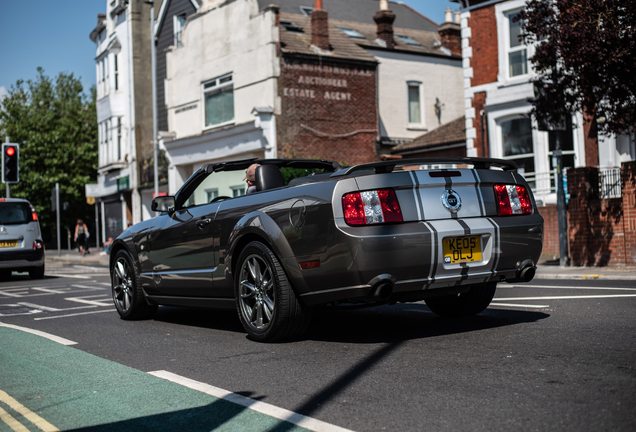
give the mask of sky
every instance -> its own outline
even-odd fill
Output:
[[[45,74],[53,78],[61,72],[73,73],[76,78],[80,78],[86,93],[96,80],[95,64],[96,46],[89,38],[89,34],[96,26],[98,13],[105,13],[108,0],[0,0],[0,87],[5,87],[7,91],[20,79],[24,80],[35,79],[37,75],[37,67],[42,66]],[[449,5],[454,11],[459,7],[458,3],[452,3],[448,0],[403,0],[403,2],[440,25],[444,20],[444,12]]]

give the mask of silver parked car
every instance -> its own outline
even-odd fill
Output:
[[[323,305],[369,304],[425,301],[431,310],[441,316],[465,316],[480,313],[491,303],[498,282],[526,282],[533,278],[542,249],[543,220],[538,211],[530,188],[513,161],[475,158],[428,158],[376,162],[344,168],[332,161],[267,159],[214,163],[203,166],[190,177],[174,197],[157,197],[152,206],[160,215],[129,228],[113,242],[110,263],[114,304],[123,319],[150,318],[160,305],[237,309],[242,325],[253,340],[271,341],[298,336],[307,328],[313,308]],[[243,175],[252,164],[260,165],[255,169],[256,192],[245,194]]]
[[[44,258],[45,250],[37,215],[32,205],[26,199],[8,198],[0,198],[0,279],[5,280],[10,278],[12,272],[28,272],[32,279],[41,279],[44,275],[45,265]]]

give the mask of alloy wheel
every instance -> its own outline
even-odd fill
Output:
[[[129,264],[124,257],[119,257],[114,265],[113,284],[113,298],[117,308],[126,313],[130,308],[132,304],[133,289],[132,272]]]
[[[251,328],[260,332],[266,330],[274,318],[276,296],[275,289],[275,283],[272,270],[269,264],[259,255],[255,254],[251,254],[243,261],[240,273],[239,292],[240,300],[239,300],[241,312],[245,320]]]

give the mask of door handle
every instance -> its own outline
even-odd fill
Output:
[[[209,218],[203,218],[196,222],[196,223],[199,228],[202,229],[206,226],[211,223],[212,220]]]

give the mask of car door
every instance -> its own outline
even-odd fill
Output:
[[[161,226],[151,234],[149,258],[151,262],[155,288],[159,295],[186,297],[216,297],[212,277],[218,263],[218,226],[214,221],[221,201],[208,202],[218,198],[217,193],[210,193],[215,188],[213,175],[201,175],[205,178],[192,190],[187,199],[180,199],[184,202],[171,214],[165,218]]]

